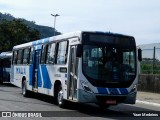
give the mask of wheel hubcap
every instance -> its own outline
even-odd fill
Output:
[[[58,102],[60,106],[62,104],[63,96],[63,92],[61,90],[58,94]]]
[[[23,85],[23,90],[22,88],[23,92],[23,94],[24,96],[26,91],[25,90],[25,85]]]

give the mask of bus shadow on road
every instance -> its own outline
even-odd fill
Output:
[[[123,119],[128,118],[128,117],[131,118],[135,119],[134,118],[136,117],[137,118],[135,115],[134,117],[135,112],[137,114],[142,114],[142,113],[146,114],[151,113],[159,114],[160,112],[158,111],[156,111],[148,109],[135,106],[131,106],[124,104],[123,104],[116,106],[104,109],[99,108],[97,105],[93,104],[75,103],[77,104],[69,104],[71,105],[67,107],[67,110],[75,110],[73,115],[71,116],[75,117],[79,117],[77,116],[80,115],[83,117],[95,117],[112,118],[117,119],[117,120],[123,117]],[[150,119],[156,118],[154,117],[150,117]],[[128,109],[123,109],[126,108]],[[143,120],[143,117],[142,118]]]
[[[130,111],[128,111],[122,108],[122,110],[121,111],[117,111],[119,110],[115,108],[117,107],[118,108],[119,106],[115,106],[114,109],[110,108],[106,109],[102,109],[100,108],[95,104],[89,104],[75,103],[67,102],[67,106],[64,108],[62,110],[58,115],[57,113],[57,118],[59,114],[59,117],[100,117],[109,118],[107,117],[112,118],[117,118],[118,120],[118,117],[134,117],[133,114],[135,112],[140,112],[151,111],[151,110],[134,106],[122,105],[124,107],[129,107]],[[41,100],[41,101],[50,103],[58,107],[56,103],[54,103],[53,98],[53,97],[41,94],[32,94],[31,97],[36,99]]]
[[[54,101],[54,97],[42,94],[38,93],[33,93],[29,91],[28,90],[29,94],[28,96],[26,97],[31,98],[37,99],[41,101],[53,104],[55,104]],[[21,94],[22,96],[22,93]]]
[[[3,82],[5,83],[1,83],[0,86],[1,87],[17,87],[12,84],[8,82]]]
[[[75,110],[77,113],[81,114],[82,117],[105,117],[103,118],[112,117],[110,118],[117,117],[122,117],[126,116],[131,117],[131,115],[127,113],[119,111],[112,110],[108,108],[104,109],[99,108],[97,105],[93,104],[75,103],[70,104],[72,103],[70,103],[67,107],[66,109],[71,110]],[[75,115],[77,114],[73,115],[73,116],[77,116]]]

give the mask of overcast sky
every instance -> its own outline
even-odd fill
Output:
[[[64,33],[71,32],[79,30],[100,31],[109,31],[111,32],[125,34],[134,36],[138,45],[141,44],[145,44],[159,42],[160,44],[160,0],[0,0],[0,12],[5,13],[9,13],[15,17],[27,19],[27,20],[36,22],[36,24],[53,27],[54,25],[54,18],[49,14],[58,14],[61,16],[57,17],[56,25],[56,29],[60,32]]]

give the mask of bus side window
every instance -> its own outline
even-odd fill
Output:
[[[33,47],[29,49],[29,64],[32,64],[33,58]]]
[[[55,43],[50,44],[48,45],[48,49],[46,55],[47,53],[46,60],[46,64],[54,64],[55,56]]]
[[[23,55],[23,50],[18,50],[18,57],[17,64],[21,64],[22,63]]]
[[[14,51],[13,54],[13,64],[17,64],[18,54],[17,56],[17,51]]]
[[[64,42],[59,42],[58,45],[57,60],[56,63],[59,64],[66,64],[67,60],[67,56],[68,42],[66,41],[62,41]]]
[[[28,64],[29,62],[29,49],[27,48],[25,49],[24,50],[23,63],[24,64]]]
[[[43,45],[43,48],[42,49],[40,62],[41,64],[45,64],[46,62],[46,52],[48,48],[48,45]]]

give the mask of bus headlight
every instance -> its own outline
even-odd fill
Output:
[[[131,91],[130,93],[137,91],[137,85],[134,85],[134,86]]]
[[[84,83],[81,83],[84,90],[90,93],[93,93],[91,89],[90,90],[89,86]]]

